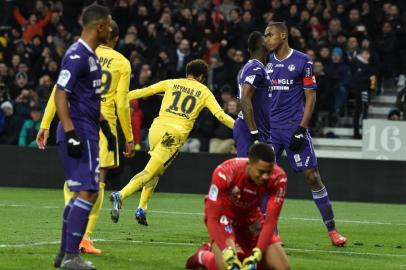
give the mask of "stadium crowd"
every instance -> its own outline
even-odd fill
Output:
[[[314,62],[314,69],[318,86],[316,107],[312,123],[314,135],[318,135],[320,125],[336,126],[339,117],[345,115],[354,117],[355,124],[362,113],[366,118],[372,91],[378,94],[385,90],[385,81],[395,81],[399,89],[404,88],[406,80],[406,2],[393,0],[358,1],[354,0],[221,0],[166,0],[107,0],[97,1],[109,7],[120,28],[120,40],[116,49],[129,59],[132,66],[130,89],[141,88],[161,80],[185,76],[185,65],[192,59],[201,58],[207,62],[210,69],[207,84],[229,115],[236,117],[240,107],[235,99],[238,93],[237,74],[247,59],[246,41],[249,34],[255,30],[263,32],[267,24],[272,21],[285,21],[289,28],[289,44],[293,48],[307,53]],[[42,113],[58,75],[60,61],[66,49],[79,37],[81,30],[81,12],[83,7],[96,1],[66,0],[1,0],[0,8],[0,144],[17,144],[21,146],[35,146],[35,139]],[[184,147],[184,151],[231,152],[233,147],[232,132],[221,125],[207,112],[202,112],[189,139]],[[130,103],[135,143],[144,148],[148,130],[160,107],[160,96],[155,96]],[[406,89],[399,94],[396,110],[391,111],[390,118],[402,114],[406,119]],[[50,145],[56,140],[51,131]],[[355,138],[360,136],[355,125]],[[350,104],[349,99],[356,100]]]

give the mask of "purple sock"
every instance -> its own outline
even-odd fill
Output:
[[[312,191],[312,195],[315,202],[319,210],[322,217],[324,223],[328,231],[330,231],[335,230],[335,226],[334,215],[331,203],[330,202],[326,188],[327,187],[323,187],[321,190],[317,191]]]
[[[62,233],[60,246],[60,250],[64,252],[65,252],[66,248],[66,238],[67,220],[68,216],[75,200],[72,198],[65,207],[63,214],[63,218]]]
[[[93,204],[81,198],[77,198],[74,202],[69,214],[67,221],[66,246],[66,252],[75,254],[79,253],[79,245],[81,241],[87,225],[90,212],[92,208]]]

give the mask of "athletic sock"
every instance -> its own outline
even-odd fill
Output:
[[[64,209],[63,216],[62,233],[61,237],[60,250],[63,252],[67,251],[66,250],[66,236],[68,217],[75,200],[71,198],[69,202],[66,205]]]
[[[72,254],[79,253],[79,245],[81,241],[88,222],[89,215],[91,211],[93,204],[81,198],[76,198],[70,211],[67,221],[66,244],[66,252]]]
[[[322,217],[324,223],[328,231],[332,231],[335,230],[335,226],[334,215],[331,203],[329,199],[326,187],[323,187],[321,190],[317,191],[312,191],[312,195],[315,202],[319,210]]]

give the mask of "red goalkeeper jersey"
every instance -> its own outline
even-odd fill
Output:
[[[257,247],[264,251],[269,244],[273,234],[274,229],[277,223],[284,200],[287,186],[287,178],[286,173],[276,164],[268,182],[262,186],[258,186],[246,176],[247,158],[234,158],[224,162],[216,168],[213,174],[210,189],[205,201],[205,212],[207,225],[210,237],[218,244],[221,249],[227,247],[226,240],[228,235],[221,232],[224,230],[220,223],[224,221],[223,215],[231,221],[233,226],[242,226],[251,224],[257,219],[260,211],[259,207],[261,198],[265,193],[269,194],[267,205],[266,219],[257,242]]]

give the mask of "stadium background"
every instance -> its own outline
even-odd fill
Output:
[[[370,87],[371,117],[383,122],[383,126],[391,124],[386,118],[401,120],[406,114],[405,65],[406,1],[306,0],[255,0],[172,1],[109,0],[97,2],[109,6],[120,27],[120,41],[116,49],[129,59],[132,66],[131,89],[143,87],[163,79],[183,76],[185,64],[192,58],[204,58],[210,65],[210,75],[207,82],[227,113],[236,116],[235,98],[237,92],[236,75],[247,59],[246,38],[252,30],[263,31],[269,21],[284,20],[289,25],[291,47],[305,52],[324,68],[316,72],[319,84],[318,101],[311,129],[318,154],[321,174],[335,203],[337,222],[350,241],[346,248],[338,250],[327,242],[319,215],[312,202],[297,199],[310,199],[309,191],[301,175],[292,173],[283,157],[281,164],[289,174],[288,199],[283,211],[280,228],[293,269],[403,269],[406,265],[404,207],[406,191],[404,161],[365,160],[360,153],[362,142],[359,138],[353,139],[352,118],[357,105],[355,99],[359,89],[353,84],[352,63],[361,48],[369,48],[371,52],[371,67],[378,78]],[[63,177],[56,151],[54,131],[57,119],[53,122],[48,151],[39,151],[33,142],[45,106],[59,70],[59,64],[64,51],[80,34],[80,15],[83,7],[96,1],[78,0],[43,1],[39,0],[0,0],[0,217],[0,269],[50,269],[59,235]],[[233,134],[216,122],[209,113],[203,112],[184,150],[197,153],[181,153],[169,170],[164,174],[151,203],[149,228],[134,227],[133,210],[139,195],[129,199],[120,224],[112,224],[107,212],[109,206],[106,200],[94,237],[107,256],[89,257],[102,269],[182,269],[185,260],[207,236],[201,219],[203,195],[207,190],[213,166],[232,156],[233,149],[222,150],[223,154],[201,153],[209,151],[211,138],[227,141]],[[147,150],[147,131],[159,108],[160,97],[152,97],[131,103],[134,135],[142,150]],[[108,176],[109,188],[116,190],[145,165],[148,155],[140,150],[132,160],[122,159],[123,166]],[[162,192],[183,192],[200,194],[167,194]],[[376,202],[380,203],[351,203],[347,201]],[[28,24],[24,18],[41,24]],[[398,135],[404,145],[406,136]],[[27,136],[20,136],[22,129]]]

